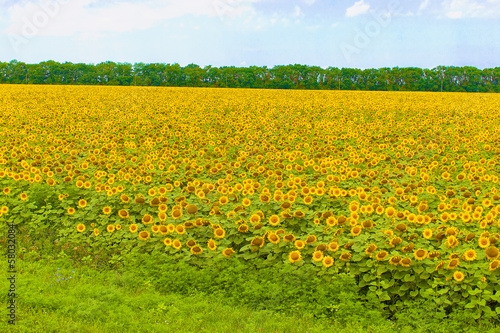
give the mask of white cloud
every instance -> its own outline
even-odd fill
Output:
[[[309,6],[314,5],[312,4],[316,3],[316,0],[303,0],[304,3]]]
[[[338,22],[333,23],[331,24],[331,28],[335,28],[341,24]]]
[[[419,11],[421,11],[425,9],[429,5],[430,1],[431,0],[426,0],[422,1],[422,2],[419,7]]]
[[[457,19],[461,18],[463,17],[463,13],[460,11],[453,11],[451,12],[447,12],[446,15],[448,18]]]
[[[301,16],[302,12],[301,13],[301,8],[299,6],[295,6],[294,9],[293,17],[294,15],[294,17],[298,17]]]
[[[53,0],[48,3],[60,3],[57,9],[50,12],[43,9],[40,5],[47,1],[31,0],[26,2],[20,2],[8,7],[7,17],[8,25],[5,33],[22,35],[26,25],[33,24],[37,27],[37,35],[54,36],[69,36],[77,34],[95,35],[105,32],[127,32],[148,29],[166,20],[187,15],[214,17],[238,17],[246,13],[254,13],[251,4],[260,0],[216,0],[212,1],[200,0],[152,0],[141,2],[132,0],[113,2],[104,7],[99,0]]]
[[[446,0],[442,2],[443,14],[447,17],[452,19],[469,18],[496,18],[500,17],[500,0],[486,0],[486,2],[482,1],[466,0]]]
[[[362,0],[355,2],[354,5],[346,9],[346,16],[348,17],[352,17],[366,13],[369,10],[370,6],[369,4],[365,3],[364,4],[364,0]]]

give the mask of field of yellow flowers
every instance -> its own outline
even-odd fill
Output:
[[[105,248],[120,253],[137,247],[164,252],[166,256],[200,265],[214,260],[235,257],[260,267],[285,264],[297,269],[308,265],[319,275],[349,272],[357,276],[360,287],[387,304],[418,298],[431,299],[444,306],[460,305],[479,316],[500,314],[499,255],[500,189],[499,185],[500,121],[500,95],[490,94],[245,90],[214,89],[3,85],[0,90],[0,222],[13,222],[30,234],[57,233],[58,240],[88,248]]]

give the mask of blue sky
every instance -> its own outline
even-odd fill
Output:
[[[183,66],[193,63],[203,66],[271,66],[295,63],[328,67],[378,68],[383,67],[411,67],[433,68],[439,65],[472,66],[482,68],[500,67],[500,0],[266,0],[30,0],[26,1],[0,0],[0,61],[20,60],[31,64],[47,60],[94,63],[110,60],[115,62],[178,63]]]

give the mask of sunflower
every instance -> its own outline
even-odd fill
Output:
[[[465,251],[462,257],[465,261],[472,261],[476,259],[477,259],[477,252],[475,250],[471,249]]]
[[[406,232],[407,230],[407,225],[403,223],[399,223],[401,224],[397,224],[395,228],[397,230],[401,232]]]
[[[160,204],[158,207],[159,212],[166,212],[168,210],[168,206],[165,204]]]
[[[489,238],[481,236],[478,241],[479,246],[482,248],[488,248],[486,247],[490,246],[490,242]]]
[[[399,263],[400,263],[401,266],[406,267],[410,267],[410,266],[412,262],[413,261],[409,258],[402,258]]]
[[[151,231],[154,233],[158,233],[159,231],[159,227],[158,225],[155,225],[151,226]]]
[[[498,260],[493,260],[489,265],[489,271],[493,271],[497,269],[500,265],[500,261]]]
[[[309,235],[306,240],[307,245],[308,244],[312,244],[316,242],[317,241],[317,237],[314,235]]]
[[[334,252],[338,251],[338,250],[340,247],[338,243],[336,242],[332,242],[328,244],[328,250]]]
[[[274,244],[278,244],[280,242],[280,238],[276,233],[270,232],[267,236],[267,237],[270,242]]]
[[[340,260],[345,261],[347,261],[351,259],[352,255],[350,252],[343,252],[340,256]]]
[[[286,242],[290,242],[295,241],[296,237],[292,234],[286,234],[283,238],[284,241]]]
[[[362,227],[360,226],[353,226],[355,227],[351,228],[351,235],[353,235],[355,237],[360,235],[362,230]]]
[[[300,250],[301,249],[303,249],[305,247],[306,243],[304,241],[300,240],[296,240],[294,243],[295,247]]]
[[[305,213],[300,210],[294,212],[294,216],[298,218],[301,218],[305,216]]]
[[[147,231],[143,231],[139,232],[139,239],[144,240],[146,240],[150,238],[150,233]]]
[[[138,196],[134,199],[134,203],[140,204],[144,204],[145,202],[145,198],[139,195],[140,196]]]
[[[164,245],[167,246],[167,247],[172,245],[172,240],[169,238],[165,238],[163,241]]]
[[[244,224],[240,224],[242,225],[239,225],[238,230],[237,228],[238,232],[240,232],[245,233],[249,231],[249,229],[248,225]]]
[[[446,246],[450,248],[454,248],[459,245],[459,243],[456,237],[452,235],[450,236],[448,236],[446,240]]]
[[[258,246],[262,248],[263,247],[265,242],[263,237],[254,237],[251,241],[251,245],[256,246]]]
[[[269,217],[269,223],[271,226],[275,226],[279,225],[280,221],[280,217],[277,215],[271,215],[273,216]]]
[[[409,245],[403,247],[402,249],[404,253],[408,253],[413,251],[414,247],[414,243],[412,243],[408,244]]]
[[[390,247],[394,247],[402,243],[402,239],[399,237],[395,237],[391,239],[389,243],[392,246]]]
[[[85,231],[85,225],[80,223],[80,224],[77,225],[77,230],[78,232],[82,232]]]
[[[431,239],[433,234],[433,233],[432,229],[425,229],[423,232],[423,237],[426,239]]]
[[[427,258],[433,260],[431,259],[439,258],[440,256],[440,252],[438,251],[431,251],[430,253],[429,251]]]
[[[159,212],[158,215],[158,217],[161,222],[165,222],[166,221],[168,216],[167,215],[165,212]]]
[[[138,231],[138,227],[137,224],[131,224],[129,227],[129,231],[132,233],[134,233]]]
[[[75,209],[71,207],[69,208],[68,208],[67,212],[69,215],[73,215],[75,213]]]
[[[367,229],[371,229],[373,226],[373,222],[370,220],[366,220],[362,222],[362,227]]]
[[[198,211],[198,207],[196,205],[190,204],[186,206],[186,210],[188,214],[193,215],[195,215]]]
[[[3,193],[6,195],[8,195],[11,191],[12,190],[8,187],[7,187],[3,189]]]
[[[396,255],[397,256],[392,256],[389,260],[389,264],[396,266],[399,264],[402,259],[401,257]]]
[[[334,261],[333,257],[329,256],[325,256],[322,261],[323,266],[329,268],[327,267],[331,267],[333,265]]]
[[[303,200],[304,204],[309,205],[313,202],[313,198],[310,196],[306,196]]]
[[[217,246],[214,240],[210,238],[207,243],[208,248],[212,251],[215,251],[217,247]]]
[[[498,259],[498,258],[500,254],[498,248],[494,246],[490,247],[485,250],[486,255],[489,260],[494,260]]]
[[[396,215],[396,211],[394,207],[393,207],[390,206],[385,209],[385,213],[388,218],[391,218],[395,216]]]
[[[442,267],[443,268],[446,263],[445,261],[440,261],[437,266],[436,265],[435,271],[439,271]]]
[[[180,224],[175,226],[175,230],[177,234],[181,235],[185,234],[186,230],[183,224]]]
[[[426,259],[427,255],[428,255],[428,251],[423,249],[419,249],[415,251],[414,254],[415,259],[420,261]]]
[[[203,251],[203,249],[198,245],[196,245],[190,248],[190,252],[194,255],[198,255],[202,253]]]
[[[115,231],[115,226],[111,224],[107,226],[106,230],[110,233]]]
[[[259,223],[261,220],[261,216],[258,214],[252,214],[249,220],[250,220],[251,223],[256,224],[254,223]]]
[[[300,251],[297,250],[295,251],[290,252],[288,256],[288,260],[292,263],[294,263],[300,261],[302,259]]]
[[[370,255],[375,251],[376,251],[378,247],[377,246],[376,244],[371,244],[366,248],[365,253],[365,254]]]
[[[323,260],[324,256],[322,251],[314,251],[312,258],[315,262],[321,262]]]
[[[94,236],[98,236],[100,233],[98,229],[96,228],[94,228],[93,232]]]
[[[124,218],[128,218],[129,216],[129,214],[127,210],[123,209],[120,209],[118,213],[119,217]]]
[[[120,196],[120,200],[124,203],[128,203],[130,202],[130,198],[127,195],[123,194]]]
[[[271,198],[266,194],[262,193],[259,197],[259,201],[265,203],[269,203]]]
[[[225,230],[221,228],[218,228],[214,230],[214,236],[219,239],[221,239],[225,237]]]
[[[178,250],[182,247],[182,243],[177,239],[174,239],[172,243],[172,247],[176,250]]]
[[[247,198],[244,198],[242,201],[242,205],[245,207],[247,207],[251,205],[251,200]]]
[[[111,207],[107,206],[102,209],[102,210],[104,214],[109,215],[111,212]]]
[[[333,216],[329,216],[326,220],[326,224],[330,227],[332,227],[338,224],[337,219]]]
[[[319,251],[326,252],[328,247],[327,246],[326,244],[318,244],[315,249],[315,250]]]
[[[463,273],[460,271],[456,271],[453,273],[453,277],[456,281],[460,282],[463,281],[465,277],[464,273]]]
[[[23,201],[27,200],[28,197],[26,193],[21,193],[20,195],[20,199]]]
[[[376,256],[376,260],[381,261],[385,259],[388,255],[388,252],[386,251],[379,251]]]
[[[146,225],[151,224],[155,223],[154,222],[154,217],[149,214],[145,214],[142,218],[142,223]]]
[[[454,269],[459,266],[460,262],[460,260],[456,258],[457,259],[452,259],[448,262],[447,269]]]

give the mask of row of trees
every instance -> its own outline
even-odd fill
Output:
[[[276,66],[272,68],[255,66],[245,67],[217,67],[207,66],[203,68],[193,63],[184,67],[176,63],[172,64],[117,63],[109,61],[95,65],[90,64],[48,61],[37,64],[28,64],[14,60],[10,62],[0,62],[0,83],[101,85],[203,87],[260,88],[291,89],[363,90],[404,91],[447,91],[470,92],[500,92],[500,67],[480,70],[474,67],[453,67],[439,66],[432,69],[410,68],[391,68],[369,69],[337,68],[331,67],[324,69],[317,66],[296,65]]]

